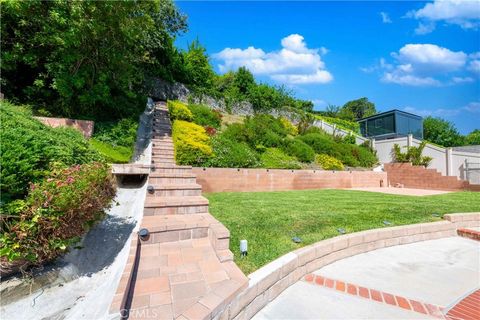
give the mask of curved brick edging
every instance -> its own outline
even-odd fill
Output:
[[[448,214],[444,216],[444,221],[369,230],[341,236],[321,241],[286,254],[249,275],[249,286],[244,290],[221,312],[213,318],[217,320],[232,319],[238,320],[243,319],[250,319],[268,303],[274,299],[284,290],[299,280],[307,274],[336,261],[352,256],[381,248],[427,240],[431,240],[445,237],[456,236],[458,228],[473,227],[480,227],[480,212],[463,214]]]

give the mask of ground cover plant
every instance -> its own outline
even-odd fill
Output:
[[[246,275],[286,253],[301,247],[321,240],[339,235],[337,228],[343,228],[349,233],[370,229],[385,227],[383,221],[390,221],[393,226],[434,221],[441,219],[431,215],[459,212],[478,212],[480,200],[480,194],[473,192],[462,192],[420,197],[392,195],[378,193],[346,190],[312,190],[277,192],[233,193],[212,193],[204,195],[209,199],[211,213],[231,231],[230,248],[235,256],[235,261]],[[241,239],[247,239],[249,246],[249,256],[241,259],[238,244]],[[302,238],[302,243],[296,244],[290,239],[295,236]],[[242,208],[240,215],[238,208]]]

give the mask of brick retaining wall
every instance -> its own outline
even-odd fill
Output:
[[[197,176],[197,181],[202,187],[203,192],[237,192],[299,190],[306,189],[337,188],[376,187],[380,187],[382,182],[385,187],[387,183],[387,174],[384,172],[362,171],[334,171],[312,170],[294,170],[272,169],[243,169],[221,168],[193,168],[193,173]]]
[[[409,163],[387,163],[383,165],[388,176],[388,183],[393,186],[400,184],[407,188],[433,189],[434,190],[447,190],[454,191],[463,190],[480,191],[480,185],[471,185],[466,181],[460,180],[455,176],[443,176],[441,173],[434,169],[427,169],[422,166],[414,166]]]
[[[70,127],[79,130],[83,134],[85,138],[89,138],[92,136],[94,128],[94,121],[63,118],[43,117],[34,117],[46,125],[53,127]]]

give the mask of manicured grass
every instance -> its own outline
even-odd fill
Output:
[[[434,212],[442,215],[447,213],[480,211],[480,193],[462,192],[422,197],[404,196],[358,191],[325,189],[321,190],[275,192],[237,193],[217,193],[205,194],[210,201],[210,212],[231,231],[230,247],[235,255],[235,260],[246,275],[271,261],[292,250],[321,240],[339,235],[337,228],[343,228],[349,233],[369,229],[385,227],[383,221],[392,222],[391,226],[436,221],[442,219],[431,216]],[[247,239],[249,247],[248,257],[240,258],[239,243],[240,239]],[[300,244],[296,244],[290,239],[296,235],[304,241]]]
[[[89,141],[92,147],[105,157],[106,160],[110,163],[128,163],[132,156],[133,152],[132,148],[121,146],[113,146],[104,142],[91,138]]]

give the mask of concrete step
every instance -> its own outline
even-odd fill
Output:
[[[189,214],[208,213],[208,200],[201,196],[191,196],[185,197],[179,196],[181,197],[147,197],[145,201],[144,210],[144,215],[166,215],[185,214]]]
[[[196,176],[190,172],[191,173],[165,173],[154,171],[149,176],[149,184],[153,185],[174,184],[196,184]]]
[[[154,194],[147,193],[147,197],[172,197],[201,196],[202,192],[202,187],[198,184],[172,184],[170,185],[152,185],[154,188]]]

